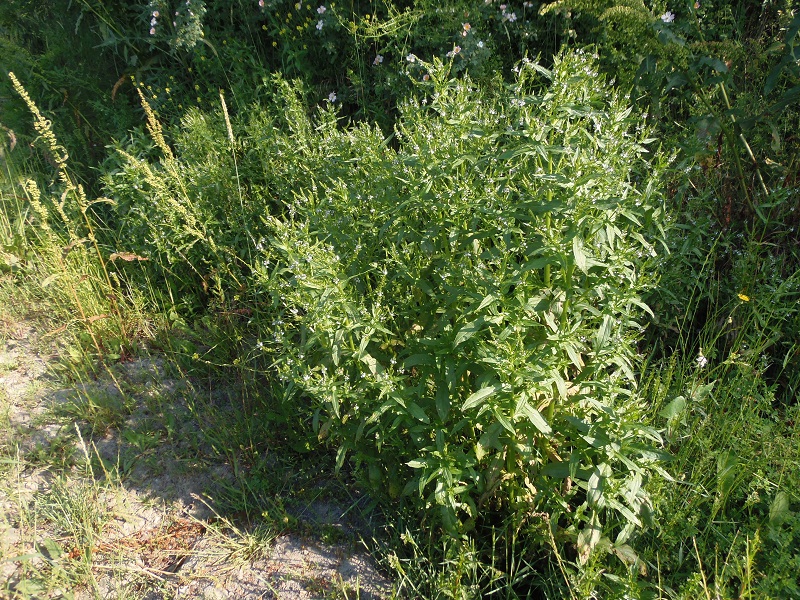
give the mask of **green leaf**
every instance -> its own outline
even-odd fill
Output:
[[[729,450],[719,454],[717,458],[717,481],[719,494],[723,499],[727,497],[734,487],[739,464],[738,458],[735,452]]]
[[[639,527],[642,526],[641,520],[626,506],[612,498],[605,498],[605,502],[609,508],[615,510],[621,514],[631,523]]]
[[[14,593],[23,595],[20,597],[29,597],[34,598],[41,597],[40,595],[45,591],[44,587],[39,582],[27,579],[23,579],[13,586]],[[27,558],[25,557],[16,557],[12,560],[17,561],[21,558]]]
[[[630,506],[636,506],[640,501],[638,497],[639,492],[641,489],[643,481],[642,474],[637,471],[631,481],[628,489],[625,493],[625,498]]]
[[[677,396],[665,407],[659,412],[659,416],[669,420],[675,419],[684,413],[687,403],[684,396]]]
[[[689,83],[689,81],[686,76],[682,73],[678,73],[670,77],[665,88],[664,92],[665,94],[672,89],[676,88],[681,87]]]
[[[557,264],[557,261],[555,259],[548,257],[540,257],[531,260],[524,263],[521,268],[521,272],[525,272],[533,270],[537,270],[543,268],[549,264]]]
[[[638,298],[631,298],[627,300],[632,304],[639,307],[652,317],[655,316],[649,306]]]
[[[454,347],[458,347],[460,344],[474,336],[483,326],[486,322],[485,318],[482,316],[477,319],[464,325],[455,336]]]
[[[375,333],[375,329],[371,327],[367,327],[365,330],[359,345],[358,352],[358,356],[362,356],[371,340],[371,336]]]
[[[419,354],[415,354],[408,357],[403,361],[403,369],[409,369],[415,366],[424,365],[435,365],[435,357],[430,354],[420,353]]]
[[[597,508],[603,508],[604,504],[603,492],[605,485],[605,478],[601,473],[599,468],[595,468],[588,480],[587,495],[587,500],[590,507]]]
[[[789,47],[793,48],[794,44],[794,39],[800,31],[800,13],[796,13],[792,21],[789,25],[787,29],[787,33],[784,39],[785,44]]]
[[[541,473],[546,476],[555,478],[556,479],[565,479],[570,476],[570,468],[569,463],[563,462],[550,462],[541,469]]]
[[[720,59],[708,56],[705,56],[700,59],[699,63],[702,65],[706,65],[712,68],[718,73],[727,73],[729,70],[726,64]]]
[[[331,397],[330,395],[331,403],[331,407],[336,418],[339,419],[340,417],[340,406],[338,396],[338,388],[334,387],[331,392]]]
[[[335,471],[338,473],[343,465],[346,457],[347,452],[347,448],[343,445],[338,448],[337,453],[335,467]]]
[[[595,337],[595,343],[594,347],[596,352],[597,351],[604,349],[607,344],[611,334],[613,322],[613,317],[609,315],[604,315],[602,324],[599,328]]]
[[[765,81],[763,92],[764,96],[768,95],[775,87],[780,77],[784,70],[791,62],[791,57],[787,55],[772,69]]]
[[[371,373],[375,375],[383,371],[383,367],[378,363],[376,359],[369,354],[366,354],[361,357],[361,361],[365,363],[368,367]]]
[[[425,412],[419,405],[412,401],[409,401],[406,407],[409,413],[416,419],[420,421],[425,423],[429,423],[429,419]]]
[[[636,565],[639,560],[639,557],[632,547],[626,544],[622,544],[613,546],[613,552],[625,565],[630,566]]]
[[[484,400],[502,389],[501,384],[496,384],[482,388],[470,395],[466,400],[462,406],[462,411],[466,411],[476,407],[481,404]]]
[[[502,445],[499,440],[499,437],[503,430],[502,424],[494,423],[489,426],[487,430],[480,438],[478,444],[482,450],[491,449],[498,450],[498,451],[502,450]]]
[[[493,413],[498,422],[508,431],[515,436],[516,432],[514,425],[498,408],[493,408]]]
[[[446,421],[447,417],[448,417],[451,405],[450,396],[450,392],[448,388],[441,380],[437,386],[435,397],[435,401],[437,413],[441,421]]]
[[[580,355],[576,350],[575,346],[570,342],[565,342],[564,347],[572,363],[578,370],[583,369],[584,363]]]
[[[49,286],[54,282],[60,277],[60,273],[56,273],[49,276],[41,283],[41,288],[45,288]]]
[[[58,543],[51,539],[48,538],[44,540],[39,548],[39,552],[46,558],[51,561],[57,560],[60,556],[64,554],[64,551]]]
[[[541,313],[544,318],[546,323],[554,333],[558,333],[558,325],[552,312],[546,311]]]
[[[599,524],[599,520],[596,513],[593,513],[590,522],[586,524],[579,534],[577,540],[578,558],[581,565],[586,564],[594,548],[600,540],[601,536],[601,529]]]
[[[792,515],[792,511],[790,509],[789,497],[787,493],[783,491],[779,491],[776,495],[770,507],[769,516],[769,527],[774,530],[778,528]]]
[[[711,383],[700,386],[692,392],[692,399],[696,402],[700,402],[705,399],[713,388],[716,382],[711,382]]]
[[[478,312],[482,310],[486,307],[498,300],[497,297],[493,296],[492,294],[488,294],[488,295],[484,297],[479,305],[475,311]]]
[[[567,387],[566,382],[556,368],[549,371],[552,378],[550,381],[555,384],[557,389],[559,393],[559,397],[563,399],[567,397]]]
[[[575,264],[582,273],[587,273],[587,258],[584,249],[584,242],[580,236],[576,235],[572,241],[574,260],[575,258]]]
[[[547,435],[552,434],[552,429],[538,410],[527,402],[522,402],[520,407],[521,411],[540,432]]]

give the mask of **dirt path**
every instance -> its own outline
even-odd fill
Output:
[[[242,421],[236,410],[235,391],[220,389],[199,393],[193,383],[176,379],[159,359],[140,359],[120,365],[96,380],[64,385],[53,374],[55,356],[48,356],[34,326],[23,323],[6,332],[0,343],[0,598],[219,598],[389,598],[391,585],[377,570],[358,539],[367,528],[363,498],[349,497],[340,486],[308,472],[297,476],[297,464],[278,455],[254,452],[251,464],[239,464],[237,456],[215,446]],[[295,484],[306,488],[302,494],[289,491]]]

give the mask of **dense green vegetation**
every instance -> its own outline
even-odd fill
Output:
[[[3,170],[0,261],[2,298],[25,296],[72,340],[64,358],[67,372],[96,372],[145,349],[161,351],[189,375],[234,380],[259,394],[261,424],[280,425],[286,453],[329,453],[331,468],[351,475],[377,501],[387,521],[378,550],[402,597],[475,598],[497,593],[509,598],[784,598],[800,596],[800,407],[800,166],[800,13],[792,0],[764,4],[585,0],[502,4],[496,0],[294,3],[288,0],[206,0],[130,2],[6,0],[0,10],[2,81]],[[278,441],[252,439],[232,456]]]

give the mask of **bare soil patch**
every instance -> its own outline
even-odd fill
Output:
[[[286,494],[293,481],[292,463],[270,454],[259,463],[260,477],[279,483],[273,495],[262,481],[258,490],[267,504],[232,512],[230,498],[247,498],[250,465],[237,464],[204,434],[218,417],[220,428],[237,418],[230,401],[236,390],[217,390],[201,400],[214,409],[198,416],[193,382],[176,378],[160,359],[142,358],[120,365],[97,379],[66,384],[50,370],[56,357],[47,353],[34,326],[24,323],[5,329],[0,345],[0,598],[239,598],[243,599],[384,598],[391,596],[391,584],[376,568],[373,560],[358,539],[368,530],[362,511],[366,499],[330,493],[330,481],[304,479],[306,495]]]

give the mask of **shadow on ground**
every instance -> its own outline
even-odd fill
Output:
[[[162,358],[141,358],[116,365],[95,380],[65,385],[51,373],[58,356],[48,353],[34,326],[25,323],[0,342],[0,502],[0,594],[23,598],[334,598],[385,598],[392,588],[359,540],[372,538],[376,519],[367,499],[328,475],[328,456],[294,453],[281,447],[281,430],[259,414],[269,412],[268,398],[233,384],[182,379]]]

